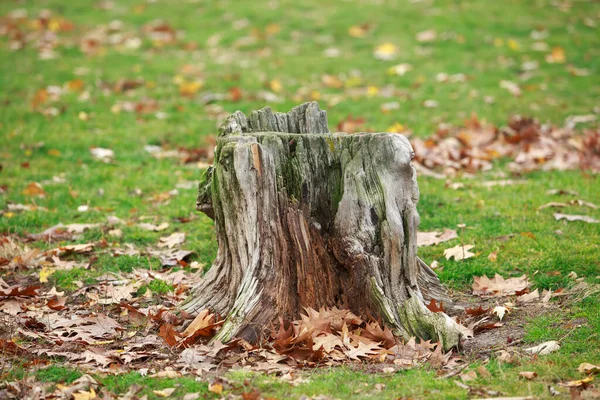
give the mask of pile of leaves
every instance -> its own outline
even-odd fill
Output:
[[[491,169],[495,160],[509,159],[508,169],[516,173],[523,173],[535,170],[563,170],[586,169],[594,173],[600,173],[600,129],[585,129],[582,134],[574,129],[577,122],[593,120],[596,116],[584,116],[574,117],[561,128],[550,125],[541,124],[533,118],[514,116],[508,121],[508,125],[500,128],[483,123],[475,116],[465,122],[464,127],[440,126],[435,134],[425,139],[419,138],[410,138],[415,152],[415,160],[418,164],[418,168],[425,174],[440,178],[452,176],[461,171],[472,173]]]

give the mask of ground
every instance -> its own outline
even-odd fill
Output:
[[[585,1],[398,1],[318,2],[314,0],[255,2],[189,1],[79,1],[67,6],[62,1],[5,1],[0,4],[0,209],[0,232],[23,246],[45,250],[57,248],[57,242],[25,239],[57,224],[102,223],[101,229],[87,229],[78,240],[60,241],[58,245],[96,243],[95,252],[66,258],[84,265],[54,272],[40,282],[41,268],[11,268],[0,266],[3,280],[9,284],[40,284],[45,294],[54,286],[77,305],[77,290],[95,285],[107,272],[133,274],[137,269],[167,274],[210,266],[217,248],[211,220],[194,212],[195,186],[210,159],[218,122],[237,109],[246,112],[267,105],[282,112],[303,101],[316,100],[328,111],[331,130],[360,131],[399,131],[413,138],[428,138],[444,126],[460,126],[473,115],[500,128],[516,113],[560,127],[581,116],[576,132],[597,128],[600,92],[600,5]],[[421,231],[457,229],[457,240],[418,249],[426,263],[440,262],[436,271],[458,301],[501,306],[515,297],[482,300],[470,294],[473,277],[498,273],[507,278],[527,274],[536,290],[569,291],[582,280],[591,287],[600,282],[600,224],[554,220],[552,208],[537,210],[542,204],[578,199],[600,205],[600,177],[588,170],[519,172],[508,168],[507,160],[498,159],[490,171],[447,175],[446,179],[419,176]],[[469,372],[483,366],[489,372],[459,386],[460,378],[427,366],[385,374],[372,372],[368,363],[310,369],[298,374],[305,382],[291,384],[277,376],[240,371],[227,373],[226,395],[259,390],[264,397],[283,398],[320,395],[335,398],[462,398],[500,395],[550,397],[549,385],[565,396],[570,391],[558,384],[585,377],[576,370],[582,362],[600,362],[600,305],[598,293],[554,298],[542,313],[518,306],[502,320],[507,326],[479,335],[461,354]],[[216,397],[202,377],[154,378],[131,372],[121,375],[95,374],[102,390],[121,395],[134,384],[143,386],[141,394],[157,397],[153,390],[176,388],[175,399],[190,391]],[[51,357],[39,369],[28,360],[11,359],[0,365],[0,382],[18,381],[27,376],[37,382],[70,384],[84,372],[80,367],[64,365],[64,357]],[[156,248],[160,237],[185,232],[184,248],[195,252],[173,268],[165,270],[156,256],[127,255],[113,257],[113,248],[131,244],[136,248]],[[499,360],[488,348],[524,348],[549,340],[559,340],[561,349],[546,356],[528,356],[519,351],[509,363]],[[176,300],[171,283],[147,276],[135,293],[154,303]],[[444,259],[444,248],[473,243],[475,256],[461,261]],[[571,205],[559,212],[600,217],[600,209]],[[28,346],[28,339],[14,335],[16,327],[2,328],[1,337]],[[139,223],[170,224],[159,232],[144,230]],[[508,179],[525,183],[486,187],[485,182]],[[124,224],[108,227],[106,216],[117,216]],[[518,375],[533,370],[538,376],[529,382]],[[571,190],[578,194],[547,194],[550,189]],[[104,159],[97,148],[113,150]],[[479,344],[487,335],[496,335],[489,343]]]

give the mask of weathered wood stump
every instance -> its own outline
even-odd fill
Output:
[[[445,314],[432,312],[423,304],[434,298],[448,306],[452,303],[434,272],[417,257],[417,232],[419,217],[416,208],[419,195],[415,171],[410,163],[414,154],[410,144],[403,135],[388,133],[329,133],[325,112],[315,102],[299,105],[287,113],[274,113],[268,107],[252,112],[248,118],[239,111],[230,116],[221,128],[213,166],[206,171],[199,186],[197,208],[215,221],[219,252],[213,265],[181,309],[191,314],[207,308],[227,318],[216,338],[224,342],[238,336],[254,342],[277,317],[296,318],[304,307],[343,306],[358,314],[382,319],[397,336],[407,339],[412,336],[441,342],[446,349],[458,344],[460,335],[457,324]]]

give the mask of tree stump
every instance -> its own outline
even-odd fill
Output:
[[[329,133],[326,115],[314,101],[297,106],[287,113],[275,113],[268,107],[252,112],[248,118],[240,110],[231,115],[221,127],[213,166],[206,171],[199,185],[197,208],[215,221],[218,244],[218,253],[213,265],[180,308],[192,315],[206,308],[227,318],[215,339],[225,342],[237,337],[256,342],[271,323],[279,318],[296,318],[304,307],[344,306],[361,316],[369,316],[383,320],[398,337],[440,341],[445,349],[457,346],[460,335],[458,326],[447,314],[431,312],[425,305],[432,299],[442,301],[447,308],[452,303],[434,272],[417,255],[417,232],[419,217],[416,207],[419,196],[415,170],[410,163],[415,153],[405,136],[389,133]]]

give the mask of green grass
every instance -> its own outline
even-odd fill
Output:
[[[362,129],[381,131],[398,121],[419,136],[429,136],[441,122],[457,124],[472,114],[500,126],[515,112],[560,125],[568,116],[593,113],[600,98],[600,39],[597,26],[600,6],[594,1],[510,0],[501,2],[452,0],[327,2],[284,0],[260,7],[251,2],[187,1],[149,2],[130,0],[115,2],[113,9],[100,9],[95,1],[78,1],[67,7],[62,0],[0,2],[0,17],[19,7],[26,9],[31,19],[43,9],[74,23],[74,31],[57,33],[61,43],[54,50],[57,58],[43,61],[32,44],[11,52],[7,36],[0,36],[0,182],[0,209],[10,203],[36,204],[49,210],[0,214],[0,233],[34,234],[58,223],[98,223],[111,214],[126,221],[120,239],[108,235],[108,229],[88,230],[78,242],[101,241],[145,247],[155,245],[160,237],[178,231],[187,232],[185,247],[195,251],[190,260],[209,266],[216,255],[213,224],[205,215],[185,224],[176,219],[189,216],[195,205],[195,189],[178,189],[179,193],[161,204],[151,198],[173,190],[179,182],[200,180],[201,171],[195,164],[183,165],[173,160],[156,160],[143,149],[148,144],[192,148],[209,146],[218,124],[216,113],[227,114],[239,109],[245,112],[268,105],[283,112],[300,102],[317,98],[328,111],[331,128],[350,115],[366,119]],[[421,177],[419,209],[423,231],[467,225],[451,243],[418,250],[425,262],[439,260],[441,280],[455,291],[468,291],[474,275],[501,273],[504,277],[528,274],[537,288],[554,290],[572,286],[571,270],[590,283],[599,283],[600,228],[595,224],[556,222],[551,209],[537,210],[544,203],[565,199],[544,194],[551,188],[578,190],[581,199],[600,205],[600,177],[578,172],[538,172],[525,175],[526,184],[486,189],[480,182],[499,178],[493,172],[460,179],[468,188],[456,191],[445,188],[445,182]],[[580,362],[598,362],[600,355],[598,296],[585,299],[566,310],[539,316],[526,322],[526,343],[563,338],[560,352],[507,365],[492,359],[486,366],[492,375],[472,384],[510,395],[548,396],[546,385],[580,376],[575,370]],[[234,373],[227,376],[238,385],[228,390],[238,394],[255,387],[269,397],[288,398],[321,394],[343,398],[468,398],[468,393],[449,380],[436,380],[434,370],[418,369],[382,376],[341,367],[302,373],[310,382],[295,387],[266,375]],[[47,283],[61,290],[76,290],[76,281],[92,284],[101,274],[160,268],[155,258],[101,254],[88,268],[54,272]],[[189,378],[157,379],[134,374],[97,377],[106,390],[121,394],[134,384],[144,386],[143,393],[154,399],[153,390],[177,386],[176,397],[191,390],[209,396],[206,383]],[[80,52],[78,38],[115,19],[123,22],[123,32],[143,39],[139,50],[107,45],[95,56]],[[143,34],[143,25],[159,17],[185,36],[175,45],[158,46]],[[32,106],[36,92],[49,86],[65,87],[76,78],[83,82],[81,91],[66,91],[58,100]],[[54,365],[36,372],[40,381],[69,383],[80,376],[80,372]],[[116,103],[156,100],[161,115],[114,112]],[[476,257],[460,262],[444,260],[443,249],[460,243],[475,244]],[[182,97],[175,82],[179,78],[203,80],[203,87],[192,97]],[[375,60],[374,47],[388,41],[400,49],[395,61]],[[143,79],[144,85],[126,93],[103,89],[121,79]],[[62,176],[64,183],[43,183],[46,198],[33,198],[22,193],[29,183],[49,181]],[[88,149],[94,145],[115,150],[114,165],[95,160]],[[281,83],[279,104],[256,97],[275,80]],[[140,230],[136,222],[170,222],[168,230],[159,233]],[[155,280],[139,289],[163,294],[173,290],[166,282]],[[349,36],[349,27],[366,23],[373,27],[363,39]],[[417,42],[416,33],[434,28],[439,38],[430,44]],[[523,94],[518,98],[499,86],[504,79],[520,84]],[[438,82],[439,73],[466,74],[466,82]],[[341,89],[328,87],[321,81],[324,74],[337,75],[343,82]],[[564,50],[565,63],[547,63],[546,58],[554,48]],[[389,68],[404,62],[414,67],[403,76],[388,74]],[[564,212],[600,217],[600,210],[572,207]],[[535,370],[540,378],[524,383],[517,372]],[[541,27],[547,31],[547,37],[536,41],[530,32]],[[398,101],[399,109],[384,114],[381,105]],[[524,75],[522,64],[535,61],[540,67]],[[238,102],[226,96],[231,88],[243,90]],[[323,55],[328,48],[338,48],[341,55],[332,59]],[[204,104],[204,96],[217,93],[226,98]],[[382,96],[386,84],[395,86],[394,97]],[[538,41],[547,43],[548,51],[536,51],[531,48]],[[20,380],[27,372],[16,368],[9,376]],[[55,107],[59,115],[46,117],[41,111]],[[425,100],[437,100],[438,108],[424,108]],[[263,32],[276,23],[280,30],[269,36]],[[585,69],[590,74],[576,77],[572,68]],[[365,94],[369,85],[381,89],[373,96]],[[37,242],[30,245],[46,249],[57,245]],[[91,212],[77,212],[78,205],[89,204]],[[254,43],[241,44],[240,39],[256,35]],[[381,394],[374,389],[376,382],[387,385]],[[78,117],[82,111],[90,117],[86,121]],[[496,251],[496,262],[486,257]],[[504,242],[497,238],[514,234]]]

